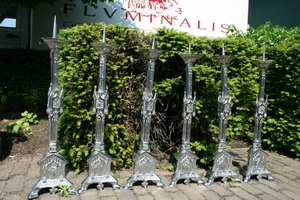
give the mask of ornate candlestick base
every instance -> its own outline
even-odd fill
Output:
[[[177,158],[177,167],[175,173],[172,177],[172,181],[169,186],[172,187],[174,187],[177,183],[178,180],[185,179],[184,182],[185,184],[189,184],[191,178],[192,179],[196,179],[198,184],[202,184],[204,183],[202,180],[202,176],[197,173],[196,170],[196,161],[198,160],[198,156],[197,156],[190,152],[189,151],[185,152],[182,151]]]
[[[156,186],[162,188],[164,188],[164,184],[162,182],[161,178],[155,174],[155,165],[157,160],[158,159],[149,152],[140,152],[133,158],[134,162],[134,171],[132,175],[127,181],[127,183],[124,189],[128,189],[132,188],[133,184],[134,183],[138,181],[142,181],[142,186],[146,188],[148,185],[148,181],[151,181],[156,182]]]
[[[88,175],[84,180],[81,185],[81,187],[78,191],[78,193],[81,193],[87,190],[88,186],[93,184],[97,184],[97,188],[101,191],[104,187],[104,183],[110,183],[113,187],[113,189],[119,189],[121,188],[116,178],[114,178],[111,174],[111,163],[113,160],[109,155],[104,152],[93,152],[87,160],[89,166]]]
[[[41,178],[35,186],[33,186],[33,190],[28,194],[28,199],[33,199],[38,197],[38,194],[41,189],[48,188],[51,194],[55,194],[59,185],[64,186],[71,186],[73,185],[70,181],[65,178],[65,172],[66,164],[68,164],[67,160],[57,152],[55,153],[48,152],[47,154],[43,156],[41,160],[37,164],[40,165],[40,176]],[[69,189],[68,189],[71,194],[76,194],[76,190],[70,187]]]
[[[266,175],[268,180],[270,181],[274,181],[275,180],[274,177],[270,176],[273,174],[271,172],[266,169],[266,162],[269,155],[266,153],[261,149],[256,149],[252,148],[247,152],[249,152],[248,157],[248,164],[249,165],[245,166],[246,170],[244,174],[244,182],[249,182],[251,177],[255,175],[256,177],[259,181],[262,179],[262,175]]]
[[[229,176],[231,179],[232,177],[236,177],[235,180],[240,182],[242,181],[238,178],[238,174],[232,169],[232,163],[233,155],[229,152],[227,150],[223,150],[218,152],[217,152],[214,157],[214,163],[213,168],[208,180],[205,185],[209,185],[213,184],[214,179],[219,177],[223,177],[222,180],[225,184]]]

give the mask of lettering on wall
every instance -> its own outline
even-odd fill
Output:
[[[64,3],[63,8],[63,14],[67,15],[77,13],[84,17],[87,17],[95,19],[94,21],[101,16],[102,16],[100,20],[105,22],[105,20],[116,20],[117,23],[121,22],[132,22],[129,24],[137,24],[137,28],[139,24],[147,24],[148,28],[150,24],[154,28],[166,26],[167,27],[177,29],[184,28],[184,30],[190,30],[194,33],[209,32],[217,32],[221,33],[225,35],[228,31],[230,24],[217,21],[210,21],[206,19],[202,19],[188,18],[189,15],[183,15],[189,12],[188,10],[184,10],[180,5],[177,0],[120,0],[122,3],[122,7],[118,7],[116,8],[107,6],[107,4],[102,4],[96,9],[90,6],[86,5],[80,7],[75,4],[71,3]],[[63,21],[63,27],[65,28],[74,26],[80,24],[79,22]]]

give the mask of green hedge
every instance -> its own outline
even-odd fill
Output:
[[[254,40],[240,37],[232,38],[215,39],[203,37],[196,37],[170,29],[158,29],[156,34],[157,48],[165,51],[156,62],[155,81],[154,88],[157,92],[158,100],[155,117],[153,118],[151,136],[151,149],[161,160],[174,161],[176,153],[180,150],[182,127],[182,119],[183,93],[185,86],[185,70],[186,66],[178,54],[187,52],[188,44],[192,43],[192,52],[202,56],[195,63],[193,69],[194,76],[193,83],[193,89],[197,94],[196,115],[193,119],[191,145],[192,149],[200,158],[200,164],[211,165],[212,157],[216,147],[218,132],[217,99],[220,89],[220,72],[221,66],[217,57],[221,54],[221,44],[225,42],[226,54],[235,56],[228,68],[228,76],[229,92],[233,99],[232,115],[228,122],[227,138],[245,139],[252,143],[254,121],[255,101],[258,91],[259,69],[257,61],[261,59],[261,50]],[[107,42],[120,45],[108,55],[107,74],[107,83],[109,90],[109,113],[106,118],[105,137],[105,146],[108,153],[115,158],[113,164],[116,168],[133,166],[132,158],[138,150],[141,127],[141,119],[142,95],[145,84],[148,58],[142,49],[149,48],[153,35],[141,33],[127,27],[110,25],[106,27]],[[83,170],[86,164],[86,160],[93,149],[94,141],[95,115],[92,111],[92,98],[94,86],[98,85],[99,71],[99,55],[90,43],[102,40],[103,24],[99,24],[78,26],[60,31],[59,37],[72,41],[60,51],[60,83],[64,85],[65,96],[64,103],[64,111],[60,117],[59,128],[59,134],[61,142],[61,151],[77,171]],[[263,148],[281,152],[299,159],[300,150],[299,99],[300,52],[299,44],[295,41],[289,41],[267,48],[267,58],[274,60],[267,73],[266,93],[269,97],[268,118],[264,120],[263,135]],[[0,53],[0,65],[4,72],[0,78],[0,100],[1,110],[18,110],[23,111],[29,108],[45,110],[50,79],[50,68],[49,51],[39,51],[19,49],[2,49]]]
[[[269,69],[269,73],[267,77],[267,85],[266,92],[269,96],[268,116],[263,130],[264,134],[262,140],[266,143],[265,147],[288,155],[300,159],[300,122],[299,124],[300,116],[300,43],[295,41],[293,42],[283,43],[275,47],[269,48],[270,59],[274,60],[274,64]]]
[[[192,44],[193,52],[203,56],[194,64],[194,80],[193,87],[197,94],[196,116],[193,121],[192,134],[192,148],[200,157],[200,162],[207,165],[212,159],[218,132],[217,97],[220,90],[220,71],[221,67],[218,58],[221,52],[221,44],[225,43],[226,53],[236,56],[229,68],[229,91],[233,98],[233,116],[229,119],[228,135],[246,138],[251,138],[253,134],[253,114],[255,106],[255,96],[258,91],[258,80],[259,70],[256,63],[261,53],[251,41],[243,39],[213,39],[202,37],[197,37],[167,29],[159,29],[156,34],[157,42],[157,48],[165,50],[163,54],[156,63],[155,82],[154,88],[158,94],[157,113],[153,120],[151,145],[154,152],[161,159],[173,158],[180,148],[182,129],[182,110],[183,92],[185,85],[185,65],[178,54],[187,52],[188,43]],[[137,151],[141,126],[141,99],[146,77],[147,57],[140,49],[150,47],[152,35],[146,35],[125,27],[109,25],[107,29],[107,42],[119,45],[117,49],[111,52],[108,57],[107,74],[107,84],[109,88],[109,113],[106,120],[105,139],[107,152],[115,158],[114,167],[132,167],[132,157]],[[90,43],[97,41],[101,41],[103,24],[77,26],[60,32],[60,37],[72,41],[61,51],[61,78],[65,88],[65,109],[60,119],[60,136],[63,142],[61,151],[71,162],[74,167],[79,170],[85,165],[86,159],[92,150],[94,139],[95,115],[91,112],[93,88],[98,84],[99,56]]]
[[[47,102],[47,92],[49,87],[50,77],[50,62],[49,51],[41,51],[25,49],[0,49],[0,68],[2,72],[0,79],[0,112],[21,112],[25,110],[45,115],[45,113]]]

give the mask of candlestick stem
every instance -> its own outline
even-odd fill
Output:
[[[271,175],[273,174],[266,169],[266,163],[268,154],[263,151],[261,147],[261,135],[263,123],[263,118],[267,118],[267,114],[268,96],[265,97],[265,87],[266,73],[268,66],[273,62],[269,60],[264,60],[260,61],[260,67],[261,67],[260,71],[259,92],[256,99],[255,123],[254,126],[254,134],[253,145],[251,149],[249,150],[248,159],[246,170],[244,173],[244,182],[248,182],[250,180],[251,176],[255,175],[259,181],[262,175],[266,175],[269,181],[275,180]]]
[[[144,93],[143,92],[142,122],[142,129],[140,146],[137,155],[135,155],[133,159],[134,161],[134,171],[131,177],[127,181],[127,183],[124,189],[128,189],[132,187],[134,182],[141,181],[143,187],[148,187],[148,181],[156,182],[156,186],[163,188],[164,186],[160,177],[155,174],[155,166],[157,159],[150,151],[149,145],[150,133],[151,119],[154,114],[155,116],[156,98],[156,94],[153,94],[152,89],[154,80],[155,64],[155,60],[157,59],[158,55],[162,53],[162,50],[155,49],[155,39],[153,37],[152,48],[148,50],[150,54],[149,57],[147,75],[147,80]]]

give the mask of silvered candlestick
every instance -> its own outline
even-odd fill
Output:
[[[274,181],[275,179],[271,176],[271,172],[266,169],[266,163],[268,154],[263,151],[261,147],[261,134],[263,122],[263,118],[267,118],[267,109],[268,99],[265,95],[265,90],[266,72],[269,66],[273,62],[270,60],[264,60],[265,57],[263,53],[263,59],[260,63],[260,76],[259,89],[259,93],[256,99],[255,123],[254,134],[254,139],[252,148],[248,152],[248,161],[245,172],[244,177],[244,182],[248,182],[251,176],[256,175],[258,180],[261,180],[262,175],[266,175],[269,181]]]
[[[98,91],[95,85],[93,96],[93,110],[96,114],[96,120],[95,141],[94,150],[87,160],[89,168],[88,172],[88,176],[84,179],[78,192],[79,193],[86,191],[89,185],[93,184],[97,184],[97,188],[101,191],[104,187],[104,183],[111,183],[114,189],[120,189],[117,179],[111,175],[111,162],[114,160],[105,152],[104,145],[104,135],[105,121],[105,117],[108,113],[108,104],[107,102],[109,97],[108,93],[108,89],[106,85],[106,72],[107,54],[113,49],[117,47],[117,45],[106,43],[104,38],[103,42],[97,43],[92,43],[92,44],[100,55],[99,74],[99,78]]]
[[[206,184],[207,185],[211,185],[215,178],[222,177],[222,182],[226,182],[228,177],[239,177],[237,173],[233,171],[232,166],[232,161],[233,157],[231,153],[226,149],[226,137],[227,121],[231,114],[231,98],[228,94],[227,70],[227,67],[232,58],[231,56],[226,56],[223,52],[223,55],[219,56],[220,61],[222,65],[221,72],[221,93],[218,97],[218,105],[219,127],[219,138],[218,136],[219,141],[218,148],[217,152],[214,157],[214,162],[213,166],[212,171]],[[236,181],[241,181],[237,178],[236,178]]]
[[[202,178],[196,171],[196,162],[198,157],[191,152],[190,147],[191,126],[192,118],[195,114],[196,94],[192,95],[192,80],[193,72],[192,66],[195,61],[200,55],[195,54],[191,54],[189,50],[189,54],[180,54],[185,63],[187,68],[186,75],[186,87],[184,92],[183,105],[183,123],[182,144],[181,151],[177,158],[177,167],[175,172],[172,178],[172,181],[169,186],[174,187],[178,180],[185,179],[183,183],[188,184],[190,181],[190,179],[196,179],[199,185],[203,183]]]
[[[28,198],[29,199],[37,198],[40,190],[44,188],[50,188],[50,193],[54,194],[56,192],[59,185],[69,187],[69,192],[73,194],[77,192],[70,187],[73,185],[70,181],[65,178],[66,174],[65,172],[66,166],[69,162],[61,155],[60,155],[57,149],[58,131],[58,114],[62,112],[63,110],[62,106],[63,102],[63,90],[59,91],[58,84],[58,67],[59,51],[62,47],[62,46],[68,42],[67,40],[59,39],[57,38],[56,27],[56,20],[54,20],[54,33],[52,38],[42,38],[44,42],[48,45],[50,49],[51,67],[51,80],[50,87],[48,93],[48,97],[47,110],[49,125],[49,140],[48,151],[41,159],[38,163],[40,166],[40,179],[37,184],[33,186],[33,190],[29,193]]]
[[[162,53],[162,50],[155,49],[153,44],[152,49],[149,50],[150,56],[148,64],[147,79],[145,91],[143,94],[142,123],[142,130],[140,147],[138,153],[133,157],[134,163],[134,170],[132,176],[128,179],[126,184],[125,189],[128,189],[132,187],[133,183],[138,181],[142,181],[142,187],[148,187],[148,181],[156,182],[156,187],[164,187],[160,177],[155,174],[155,165],[158,159],[153,155],[151,153],[149,147],[150,130],[151,118],[155,113],[156,98],[156,94],[152,94],[153,83],[155,68],[155,61],[160,53]],[[154,44],[154,39],[152,43]]]

